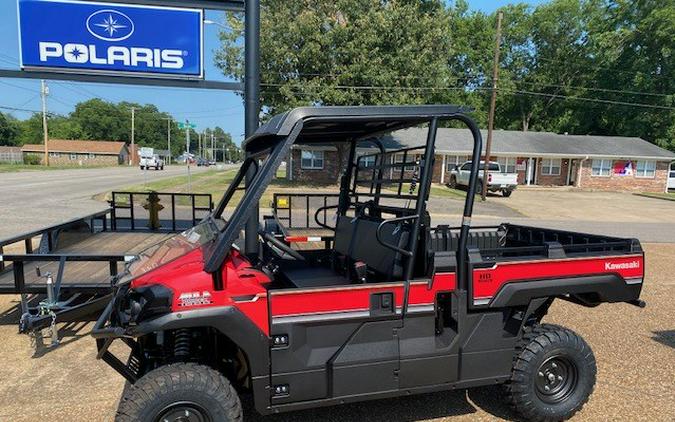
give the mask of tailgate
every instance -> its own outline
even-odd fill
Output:
[[[517,184],[517,175],[513,173],[503,173],[495,172],[489,174],[490,178],[489,183],[491,185],[513,185]]]

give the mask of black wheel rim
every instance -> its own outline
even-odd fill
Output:
[[[159,414],[159,415],[155,420],[155,422],[212,422],[212,419],[207,411],[201,406],[192,402],[176,402],[178,403],[173,403],[165,407]]]
[[[535,386],[539,397],[546,403],[554,404],[559,403],[567,399],[575,390],[578,384],[578,370],[575,364],[569,358],[562,356],[555,356],[547,359],[540,366],[535,376]]]

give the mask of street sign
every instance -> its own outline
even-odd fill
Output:
[[[84,73],[175,78],[203,78],[203,10],[193,9],[63,0],[18,0],[21,67],[26,70],[54,70]]]
[[[178,128],[181,129],[186,129],[186,124],[182,122],[177,122]],[[196,124],[192,123],[190,123],[189,126],[191,129],[195,129],[197,126]]]

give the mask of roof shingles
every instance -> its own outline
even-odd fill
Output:
[[[504,130],[495,130],[493,134],[492,153],[496,155],[502,154],[514,156],[531,156],[592,157],[647,158],[668,161],[675,159],[675,153],[666,150],[637,137],[604,136],[588,135],[563,135],[550,132],[528,132]],[[441,153],[466,155],[471,153],[473,143],[469,129],[439,128],[437,133],[436,150]],[[383,143],[389,148],[400,148],[420,145],[425,142],[427,132],[426,128],[410,128],[397,131],[383,137]],[[485,143],[487,136],[487,131],[483,130],[482,135]]]
[[[50,139],[48,142],[48,148],[50,152],[69,153],[91,153],[105,155],[119,155],[126,146],[125,142],[99,141],[77,140],[72,140]],[[22,147],[22,152],[44,152],[44,144],[27,144]]]

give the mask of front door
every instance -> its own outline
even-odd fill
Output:
[[[270,298],[271,332],[271,401],[272,405],[319,399],[332,398],[383,391],[398,390],[399,342],[397,332],[402,326],[402,318],[396,308],[401,305],[403,298],[402,283],[369,284],[300,289],[296,288],[271,291]]]
[[[669,171],[669,174],[667,188],[670,189],[675,189],[675,163],[671,163]]]
[[[572,186],[576,186],[577,179],[578,173],[578,160],[574,159],[570,161],[570,170],[569,185]]]

